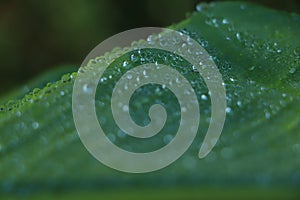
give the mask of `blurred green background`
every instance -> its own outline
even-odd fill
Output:
[[[60,66],[73,66],[78,67],[89,52],[98,44],[105,39],[113,35],[126,30],[139,27],[152,26],[164,27],[183,20],[188,14],[195,10],[195,6],[201,1],[197,0],[174,0],[160,1],[162,0],[124,1],[111,0],[109,1],[97,1],[75,0],[71,1],[49,0],[44,1],[30,0],[24,1],[12,0],[12,1],[0,1],[0,67],[1,71],[0,88],[0,97],[11,90],[27,82],[31,79],[52,68],[56,68]],[[300,12],[300,1],[296,0],[290,0],[286,1],[278,0],[256,0],[257,3],[276,9],[292,12]]]

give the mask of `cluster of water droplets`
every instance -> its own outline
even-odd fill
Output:
[[[65,74],[60,80],[54,83],[49,83],[42,89],[35,88],[23,98],[19,100],[8,102],[4,107],[3,113],[0,113],[1,133],[0,151],[1,159],[1,168],[3,181],[0,185],[1,190],[9,191],[14,189],[15,183],[20,177],[24,177],[32,173],[30,166],[39,165],[35,162],[44,156],[51,154],[55,150],[59,150],[69,143],[73,142],[77,139],[74,130],[74,126],[72,122],[71,111],[71,100],[72,82],[75,78],[77,73]],[[72,129],[74,133],[70,134]]]

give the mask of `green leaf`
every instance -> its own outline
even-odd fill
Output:
[[[0,193],[30,193],[35,191],[48,193],[53,190],[70,191],[91,188],[142,185],[142,186],[183,185],[195,184],[200,185],[241,186],[239,185],[268,186],[275,188],[279,186],[295,187],[300,185],[300,79],[300,16],[272,10],[249,3],[227,2],[225,3],[201,4],[196,7],[198,11],[182,22],[170,27],[189,35],[200,43],[210,54],[219,68],[226,86],[228,108],[225,126],[219,142],[212,152],[202,160],[197,159],[197,151],[207,129],[210,112],[209,96],[205,84],[187,63],[175,67],[190,81],[196,80],[194,87],[200,100],[201,120],[197,138],[189,150],[177,161],[170,166],[160,171],[141,175],[124,174],[106,167],[93,158],[87,151],[78,138],[73,120],[71,106],[72,89],[76,73],[63,75],[61,80],[48,84],[42,89],[35,89],[19,100],[9,102],[0,108],[0,178]],[[132,107],[132,116],[137,123],[147,123],[147,110],[156,97],[138,98],[156,88],[149,87],[136,94]],[[116,135],[116,144],[129,146],[140,151],[145,151],[163,146],[163,135],[154,140],[158,146],[154,147],[146,141],[140,143],[134,139],[122,140]],[[100,107],[98,111],[99,120],[107,130],[115,131],[115,125],[109,113],[103,113]],[[115,69],[124,61],[130,58],[130,53],[120,58],[107,70],[106,75],[112,75],[111,83],[115,82],[120,75]],[[178,109],[177,102],[170,93],[162,94],[162,103],[169,102],[166,109],[173,113]],[[109,104],[109,99],[102,95],[111,90],[108,80],[106,87],[99,88],[98,98],[105,103]],[[177,129],[176,118],[170,118],[166,132]],[[138,102],[146,102],[138,113]],[[154,50],[152,54],[164,54]],[[200,99],[203,94],[208,100]]]

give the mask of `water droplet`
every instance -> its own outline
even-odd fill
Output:
[[[168,41],[164,38],[160,38],[159,43],[161,47],[166,47],[168,45]]]
[[[128,105],[124,105],[122,108],[123,111],[126,112],[130,109],[129,108]]]
[[[230,113],[231,112],[231,108],[229,107],[228,107],[225,109],[226,113]]]
[[[73,72],[70,77],[71,79],[75,79],[77,76],[77,72]]]
[[[124,61],[123,63],[123,67],[127,67],[129,64],[129,62],[128,61]]]
[[[236,33],[236,38],[239,40],[241,40],[241,36],[240,33]]]
[[[18,110],[16,114],[17,116],[18,117],[19,117],[23,114],[19,111]]]
[[[173,138],[173,136],[169,134],[168,134],[164,136],[163,140],[166,145],[167,143],[168,145],[169,141],[170,143]]]
[[[196,11],[201,12],[203,9],[203,4],[200,4],[196,5]]]
[[[254,65],[250,67],[249,70],[252,71],[256,68],[255,67]]]
[[[296,72],[296,68],[293,67],[289,69],[289,73],[291,73],[292,74]]]
[[[71,79],[70,74],[65,74],[67,75],[63,75],[61,80],[64,82],[67,82]]]
[[[300,56],[300,47],[297,47],[294,51],[294,53],[296,56]]]
[[[140,60],[140,64],[145,64],[145,58],[141,58]]]
[[[198,72],[197,68],[194,66],[192,66],[193,73],[194,72]]]
[[[126,136],[126,134],[120,130],[118,130],[117,134],[119,138],[125,138]]]
[[[36,88],[33,90],[33,94],[37,94],[40,90],[39,88]]]
[[[86,93],[91,93],[92,91],[91,87],[90,89],[88,85],[89,84],[84,84],[82,90],[83,88],[83,92]]]
[[[116,138],[115,135],[111,134],[108,134],[107,136],[111,142],[115,142]]]
[[[240,107],[242,106],[242,102],[241,101],[237,101],[237,106]]]
[[[229,21],[228,20],[224,18],[222,21],[222,24],[229,24]]]
[[[157,35],[150,35],[149,37],[148,35],[147,42],[150,44],[155,44],[155,40],[156,42],[158,38]]]
[[[100,80],[101,84],[102,83],[108,79],[106,77],[102,77]]]
[[[240,7],[241,10],[245,10],[246,9],[246,5],[245,4],[241,4]]]
[[[131,74],[127,74],[126,78],[127,76],[127,79],[131,80],[129,79],[132,79],[133,76]]]
[[[204,94],[202,94],[201,97],[202,100],[207,100],[208,99],[206,95]]]
[[[213,18],[212,21],[213,26],[215,27],[219,27],[219,25],[217,19]]]
[[[266,119],[269,119],[270,117],[270,113],[267,111],[265,111],[265,115]]]
[[[37,129],[39,128],[39,123],[37,122],[33,122],[32,124],[32,128],[36,130]]]

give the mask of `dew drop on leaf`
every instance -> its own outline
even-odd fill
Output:
[[[64,82],[67,82],[71,79],[70,74],[64,74],[66,75],[62,76],[62,79],[60,79]]]
[[[202,4],[198,4],[197,6],[196,4],[196,11],[201,12],[203,9],[203,5]]]
[[[231,108],[229,107],[227,107],[225,111],[227,112],[225,113],[230,113],[231,112]]]
[[[128,80],[132,79],[133,76],[130,74],[129,73],[126,77],[128,78],[126,79],[130,79]]]
[[[224,18],[223,20],[222,18],[222,24],[229,24],[229,21],[228,20]]]
[[[237,106],[240,107],[242,106],[242,102],[241,101],[237,101]]]
[[[241,40],[241,36],[240,33],[236,33],[236,38],[239,40]]]
[[[128,61],[124,61],[123,63],[123,67],[127,67],[129,64],[129,62]]]
[[[129,107],[126,105],[125,104],[122,108],[123,111],[125,112],[129,110]]]
[[[256,68],[255,67],[254,65],[250,67],[249,70],[252,71]]]
[[[293,67],[289,69],[289,73],[291,73],[291,74],[295,73],[296,70],[297,69]]]
[[[202,100],[207,100],[207,96],[204,94],[202,94],[201,97]]]
[[[39,123],[37,122],[33,122],[32,124],[32,128],[36,130],[37,129],[39,128]]]
[[[300,56],[300,47],[297,47],[294,51],[294,53],[296,56]]]

